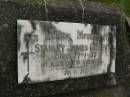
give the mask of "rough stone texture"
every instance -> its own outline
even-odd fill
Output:
[[[70,1],[62,0],[2,0],[4,1],[0,1],[0,74],[1,72],[0,81],[0,97],[40,97],[53,95],[59,97],[63,96],[64,97],[130,97],[130,83],[129,85],[130,79],[130,53],[127,36],[126,37],[127,33],[125,33],[125,19],[124,14],[120,10],[119,8],[115,6],[92,2],[88,2],[84,0],[81,3],[81,0],[68,0]],[[111,82],[107,83],[105,80],[112,79],[110,78],[114,76],[103,75],[102,77],[98,76],[96,78],[84,78],[71,80],[50,82],[44,83],[40,83],[28,85],[26,84],[22,85],[18,85],[17,82],[17,43],[16,24],[16,20],[19,19],[42,20],[64,21],[79,22],[85,22],[90,23],[115,25],[118,27],[117,30],[117,51],[116,70],[116,74],[114,78],[116,77],[117,82],[117,86],[107,86],[113,82],[113,80],[108,80]],[[94,89],[94,87],[97,87],[101,86],[102,84],[102,88],[98,88]],[[88,88],[89,86],[89,90],[87,90]]]
[[[130,28],[130,17],[127,17],[127,21]]]

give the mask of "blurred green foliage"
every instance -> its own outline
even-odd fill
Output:
[[[122,7],[127,16],[130,16],[130,0],[95,0],[97,1],[109,3],[115,4],[121,6],[121,9]]]

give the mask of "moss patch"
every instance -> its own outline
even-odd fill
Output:
[[[130,16],[130,0],[98,0],[96,1],[102,2],[115,4],[121,6],[125,12],[127,16]]]

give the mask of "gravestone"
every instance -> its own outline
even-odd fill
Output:
[[[10,0],[8,1],[1,1],[0,4],[0,33],[0,58],[1,76],[2,78],[0,87],[3,91],[0,93],[1,97],[9,96],[18,97],[28,97],[26,96],[37,97],[48,96],[60,94],[62,95],[69,93],[73,93],[90,90],[95,89],[110,87],[115,87],[120,84],[127,83],[129,74],[129,70],[128,66],[129,62],[129,48],[127,40],[125,33],[125,17],[121,9],[117,6],[82,0],[71,0],[68,2],[65,0],[28,0],[14,1]],[[115,97],[120,97],[123,95],[127,95],[125,92],[120,90],[121,95],[118,94],[115,89],[116,94]],[[97,95],[91,95],[95,97]]]

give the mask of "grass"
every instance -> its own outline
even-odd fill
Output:
[[[126,14],[126,15],[130,17],[130,0],[96,0],[96,1],[108,3],[116,4],[120,6],[121,6],[121,7],[124,11]]]

